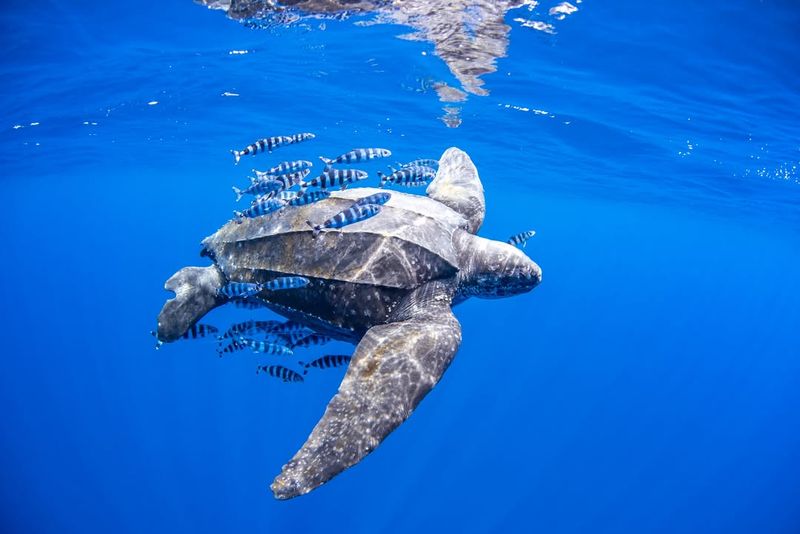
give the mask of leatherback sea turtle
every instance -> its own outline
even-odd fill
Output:
[[[161,341],[174,341],[209,311],[227,301],[216,292],[228,281],[265,282],[278,276],[297,275],[311,280],[307,286],[296,290],[259,293],[264,304],[278,313],[338,339],[358,344],[341,386],[303,446],[284,467],[271,486],[276,498],[287,499],[309,492],[361,460],[409,416],[423,397],[434,387],[451,362],[461,342],[461,327],[450,307],[471,296],[495,298],[528,292],[541,281],[541,269],[520,250],[510,245],[476,236],[485,214],[483,189],[476,168],[466,153],[452,147],[441,156],[439,173],[427,188],[427,197],[394,192],[379,215],[336,231],[324,231],[315,238],[306,220],[322,221],[351,205],[354,200],[379,191],[364,187],[333,193],[329,199],[308,206],[290,207],[265,216],[227,224],[203,241],[204,254],[214,261],[210,267],[183,267],[164,284],[167,290],[174,291],[176,297],[166,302],[158,318],[158,336]]]

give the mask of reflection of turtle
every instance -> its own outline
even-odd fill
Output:
[[[412,33],[399,36],[404,39],[430,42],[433,46],[433,53],[444,61],[467,93],[479,95],[488,94],[481,76],[497,71],[496,60],[505,56],[508,48],[510,27],[505,22],[506,13],[510,10],[521,7],[527,3],[522,0],[449,0],[445,2],[432,2],[428,0],[283,0],[279,2],[265,2],[261,0],[195,0],[214,9],[222,9],[233,19],[274,19],[278,15],[277,21],[285,20],[288,13],[293,13],[295,17],[324,16],[346,13],[368,14],[374,12],[377,16],[375,21],[407,26],[413,29]],[[461,101],[466,97],[464,93],[452,87],[442,85],[438,91],[443,102]]]
[[[336,231],[325,231],[315,239],[305,220],[322,221],[377,189],[361,188],[334,193],[329,199],[307,206],[293,207],[239,224],[229,223],[204,241],[205,253],[216,262],[211,267],[185,267],[166,282],[166,289],[176,292],[176,297],[166,302],[159,316],[158,335],[161,341],[174,341],[211,309],[225,302],[216,292],[227,280],[261,283],[277,276],[296,275],[308,278],[311,284],[296,290],[259,294],[265,304],[279,313],[340,339],[359,343],[340,388],[304,445],[283,469],[271,487],[276,497],[284,499],[307,493],[362,459],[408,416],[442,376],[460,345],[461,328],[450,307],[470,296],[497,298],[527,292],[541,281],[541,269],[515,246],[475,236],[485,214],[483,190],[474,165],[465,153],[453,147],[444,153],[437,176],[427,189],[427,197],[394,192],[379,215]]]

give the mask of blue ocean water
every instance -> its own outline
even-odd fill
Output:
[[[548,13],[556,1],[506,11],[507,48],[483,80],[487,94],[440,102],[437,83],[463,88],[432,41],[397,39],[411,30],[391,20],[371,25],[372,16],[306,19],[290,24],[244,24],[187,0],[152,5],[10,0],[0,14],[3,45],[0,131],[3,355],[0,377],[0,523],[4,532],[575,532],[800,532],[800,277],[800,8],[791,0],[708,2],[579,2],[564,20]],[[185,341],[155,350],[149,332],[166,297],[162,283],[180,267],[205,264],[198,243],[228,219],[234,206],[231,190],[255,163],[336,154],[355,146],[386,146],[403,162],[459,146],[475,160],[486,190],[487,217],[480,235],[500,239],[531,227],[538,231],[525,250],[544,270],[544,282],[530,294],[506,300],[470,300],[455,310],[463,328],[463,344],[449,371],[411,417],[364,461],[310,494],[287,502],[274,501],[267,486],[305,439],[341,380],[341,371],[314,374],[303,385],[283,384],[255,374],[256,357],[217,358],[212,345]],[[234,167],[229,152],[262,136],[297,131],[316,132],[315,141]],[[248,314],[223,308],[208,318],[221,326]],[[480,19],[480,10],[465,1],[469,16]]]

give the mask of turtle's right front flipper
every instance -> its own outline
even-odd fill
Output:
[[[218,291],[225,283],[224,277],[218,267],[213,265],[208,267],[184,267],[165,282],[165,289],[175,293],[175,297],[165,303],[158,317],[158,325],[157,336],[159,341],[166,342],[174,341],[182,335],[197,321],[212,309],[225,302],[225,298],[218,296]]]

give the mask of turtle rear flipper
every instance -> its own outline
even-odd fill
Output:
[[[426,189],[427,196],[444,204],[462,215],[469,223],[468,231],[473,234],[477,233],[484,219],[486,208],[483,187],[476,168],[469,156],[459,148],[451,147],[445,151],[439,161],[439,169],[434,179]]]
[[[217,292],[225,283],[224,278],[218,267],[213,265],[208,267],[186,267],[180,270],[165,282],[165,289],[175,293],[175,297],[166,301],[158,317],[158,324],[157,337],[159,341],[164,342],[174,341],[182,335],[197,321],[212,309],[225,302],[224,297],[219,297]]]
[[[451,310],[452,288],[443,282],[430,282],[410,294],[400,306],[400,313],[395,322],[371,327],[359,344],[339,389],[304,445],[284,467],[271,486],[276,499],[289,499],[309,492],[358,462],[377,447],[385,437],[407,419],[424,396],[434,387],[450,364],[460,344],[461,327]]]

